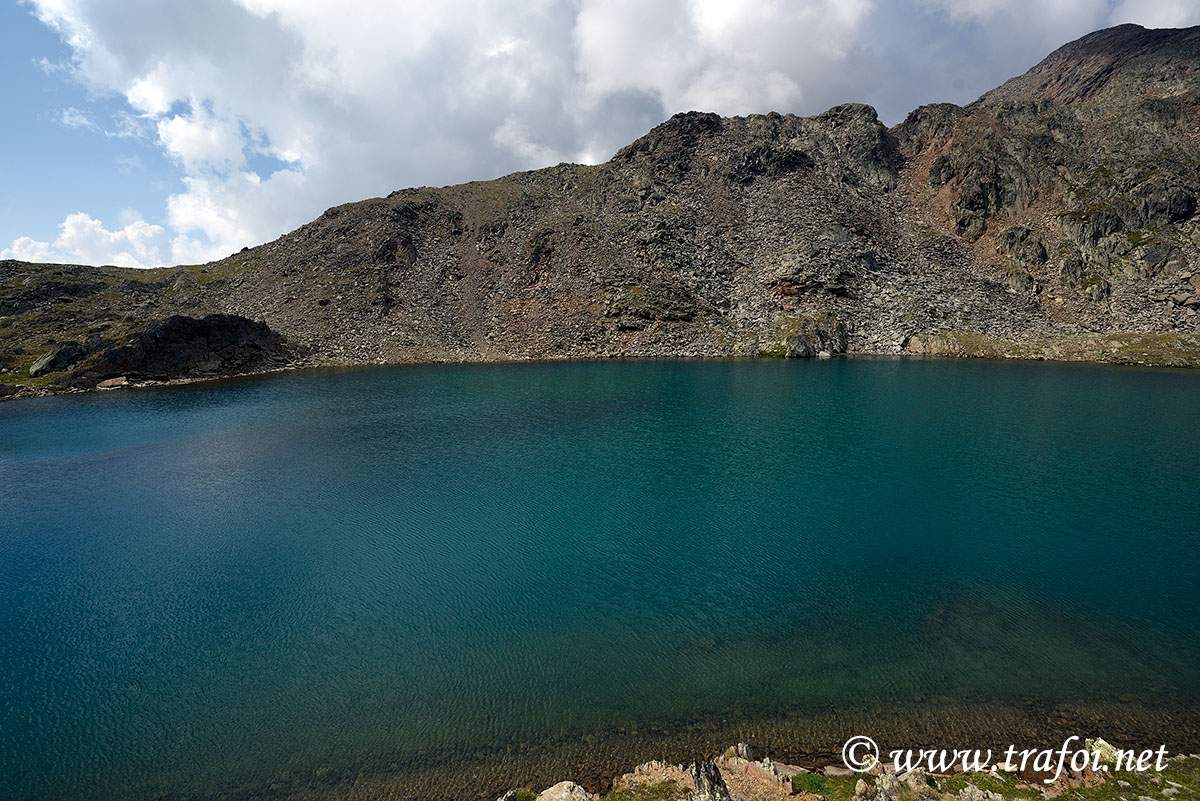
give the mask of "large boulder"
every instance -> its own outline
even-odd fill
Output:
[[[73,341],[58,343],[50,350],[34,361],[29,370],[30,377],[34,378],[48,373],[57,372],[71,368],[86,355],[85,349],[79,342]]]
[[[571,781],[565,781],[554,785],[541,793],[537,797],[537,801],[593,801],[595,797],[581,786]]]
[[[691,797],[691,801],[732,801],[731,795],[718,767],[713,761],[696,761],[691,766],[690,771],[695,787],[695,792]]]
[[[132,380],[167,380],[180,378],[213,377],[265,370],[286,365],[294,353],[284,338],[265,324],[236,315],[214,314],[199,319],[178,315],[145,324],[120,341],[99,349],[80,364],[73,373],[73,382],[78,386],[94,386],[98,381],[124,375]]]
[[[800,320],[793,333],[787,340],[786,355],[790,358],[810,358],[824,354],[831,355],[846,352],[848,345],[848,333],[845,323],[831,315],[827,314],[814,317],[807,317]]]

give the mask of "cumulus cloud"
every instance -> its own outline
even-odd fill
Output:
[[[164,256],[169,253],[170,239],[163,227],[136,220],[117,230],[111,231],[105,228],[102,222],[82,212],[69,214],[59,227],[59,236],[51,242],[37,241],[29,237],[21,237],[15,240],[10,247],[0,252],[0,257],[42,262],[68,262],[80,261],[93,264],[110,264],[127,267],[148,267],[166,264]]]
[[[1123,0],[1114,11],[1112,15],[1113,22],[1117,23],[1134,22],[1149,27],[1186,27],[1200,24],[1200,5],[1192,0]]]
[[[409,186],[479,179],[566,160],[598,162],[672,113],[693,108],[734,115],[772,110],[810,114],[847,100],[874,103],[889,124],[922,101],[966,101],[1032,65],[1055,46],[1104,25],[1131,20],[1159,26],[1200,23],[1195,5],[1185,0],[1051,0],[496,0],[444,0],[435,4],[381,0],[194,0],[182,4],[157,1],[27,0],[41,21],[55,30],[72,51],[72,74],[97,92],[116,94],[127,108],[123,118],[97,134],[150,138],[178,165],[180,188],[164,200],[167,228],[135,222],[111,232],[83,211],[67,218],[53,243],[22,237],[3,253],[18,256],[147,265],[218,257],[285,232],[333,205]],[[86,129],[93,118],[69,108],[60,122]]]

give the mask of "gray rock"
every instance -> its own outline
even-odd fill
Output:
[[[830,314],[814,317],[802,317],[796,323],[794,332],[786,338],[786,354],[788,358],[810,358],[817,357],[823,352],[833,355],[846,352],[848,345],[848,332],[845,323]]]
[[[1114,746],[1101,738],[1085,739],[1085,746],[1087,750],[1096,754],[1098,763],[1104,765],[1110,765],[1114,763],[1117,757],[1117,752]]]
[[[982,790],[973,784],[969,784],[957,795],[963,801],[1003,801],[1003,796],[986,790]]]
[[[577,784],[570,781],[565,781],[554,785],[540,793],[537,797],[537,801],[593,801],[596,797]]]
[[[49,351],[37,359],[31,366],[29,370],[30,377],[36,377],[48,373],[71,369],[85,354],[85,350],[78,342],[70,341],[57,344]]]
[[[1005,230],[999,237],[1001,251],[1023,265],[1034,266],[1043,264],[1049,259],[1044,243],[1039,235],[1030,228],[1023,226],[1014,226]]]
[[[875,782],[875,801],[898,801],[900,790],[900,783],[895,773],[890,770],[886,770],[878,776]]]
[[[695,787],[695,793],[691,796],[692,801],[733,801],[718,767],[712,761],[696,761],[691,766],[690,771]]]
[[[177,315],[147,323],[125,339],[88,356],[73,372],[78,386],[92,386],[98,380],[121,376],[137,379],[165,380],[179,378],[225,375],[268,369],[286,363],[292,351],[284,338],[265,324],[236,315],[215,314],[199,318]]]
[[[1036,283],[1032,275],[1024,268],[1017,266],[1013,266],[1005,270],[1003,277],[1004,284],[1015,292],[1027,294],[1035,291]]]
[[[1090,274],[1085,277],[1081,290],[1088,299],[1094,302],[1098,302],[1110,296],[1111,292],[1111,284],[1103,278],[1097,275]]]
[[[827,765],[822,768],[822,774],[826,776],[835,777],[846,777],[854,775],[854,771],[844,767],[836,765]]]
[[[739,742],[734,748],[735,755],[749,761],[757,761],[758,757],[756,751],[750,746],[748,744]]]
[[[911,789],[919,793],[929,788],[927,772],[922,768],[915,768],[899,776],[900,780]]]

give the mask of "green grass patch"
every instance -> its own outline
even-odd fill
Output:
[[[682,801],[690,797],[691,792],[673,780],[668,779],[654,784],[642,784],[615,790],[604,798],[604,801]]]
[[[828,786],[825,780],[820,776],[812,774],[798,774],[792,778],[793,789],[797,792],[805,792],[815,794],[825,795],[828,791]]]
[[[1002,795],[1007,799],[1028,799],[1032,801],[1041,801],[1041,795],[1035,790],[1021,787],[1018,779],[999,773],[994,776],[988,772],[954,774],[949,776],[931,777],[930,782],[939,792],[957,795],[969,785],[973,785],[978,789]]]
[[[17,356],[6,365],[9,371],[4,373],[0,373],[0,383],[11,386],[21,385],[31,387],[43,387],[52,385],[59,373],[52,373],[33,378],[28,373],[31,366],[42,354],[38,353],[26,353]]]
[[[863,779],[873,785],[875,776],[867,774],[858,774],[846,777],[833,777],[814,774],[797,774],[792,780],[794,790],[798,793],[805,793],[822,796],[828,801],[850,801],[853,797],[855,788],[859,779]]]

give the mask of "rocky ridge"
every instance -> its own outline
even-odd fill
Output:
[[[809,118],[771,113],[734,119],[694,112],[676,115],[598,166],[566,165],[457,186],[413,189],[333,208],[292,233],[210,264],[144,271],[0,261],[0,392],[27,394],[93,386],[106,379],[159,380],[321,364],[662,356],[808,357],[860,353],[1036,358],[1188,366],[1200,365],[1200,28],[1154,31],[1127,24],[1085,36],[968,106],[926,105],[889,130],[868,105],[846,104]],[[253,354],[214,359],[202,339],[175,349],[208,355],[182,370],[138,371],[100,358],[175,316],[200,320],[220,314],[263,323]],[[174,322],[176,333],[204,329]]]

